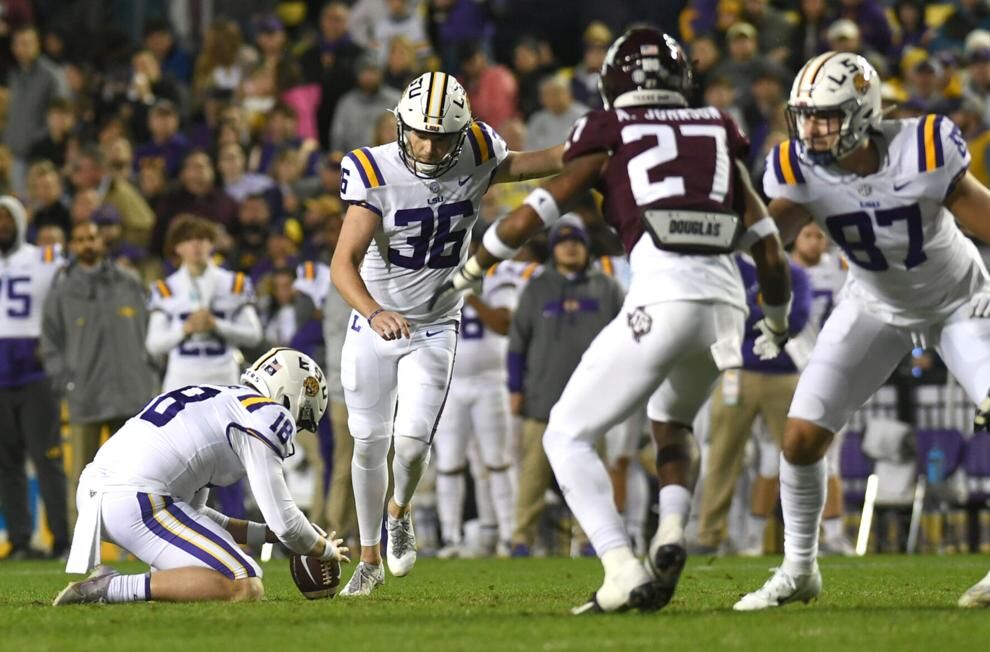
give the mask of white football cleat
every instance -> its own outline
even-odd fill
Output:
[[[742,597],[732,608],[737,611],[755,611],[782,606],[788,603],[799,601],[807,603],[819,596],[822,586],[821,574],[816,562],[811,573],[794,577],[782,568],[776,568],[773,576],[759,589]]]
[[[625,562],[612,574],[607,573],[603,584],[592,596],[589,601],[570,610],[573,615],[626,611],[631,608],[642,608],[649,611],[648,606],[654,602],[654,581],[641,562],[635,557]]]
[[[106,602],[107,589],[111,579],[121,574],[111,567],[104,565],[99,565],[83,580],[69,583],[53,600],[53,606],[61,606],[71,604],[98,603]]]
[[[966,608],[979,607],[990,607],[990,572],[982,580],[967,590],[960,598],[958,602],[958,606]]]
[[[358,563],[353,574],[345,587],[338,595],[344,597],[365,596],[370,595],[377,586],[384,584],[385,580],[384,569],[382,565],[373,565],[362,561]]]
[[[439,549],[436,554],[436,558],[442,560],[463,558],[466,555],[461,544],[457,543],[448,543]]]
[[[408,574],[412,569],[417,559],[416,540],[412,522],[412,511],[410,510],[402,517],[396,518],[389,514],[387,518],[387,529],[388,537],[386,554],[389,571],[393,576],[402,577]]]

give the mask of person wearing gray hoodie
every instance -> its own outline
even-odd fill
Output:
[[[59,423],[59,402],[42,365],[38,350],[43,304],[62,261],[60,251],[55,247],[38,247],[26,242],[27,219],[24,207],[14,196],[0,196],[0,502],[4,507],[11,550],[6,559],[23,559],[40,555],[31,549],[32,520],[28,502],[28,485],[25,467],[26,458],[30,458],[35,468],[50,530],[54,539],[51,555],[57,557],[66,552],[69,541],[67,521],[67,495]]]

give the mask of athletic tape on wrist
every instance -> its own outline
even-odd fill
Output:
[[[775,234],[779,233],[776,223],[771,217],[765,216],[747,229],[743,234],[737,246],[737,250],[747,251],[760,240]]]
[[[497,232],[497,228],[498,224],[496,223],[486,230],[483,237],[483,245],[487,251],[496,257],[502,260],[507,260],[513,258],[519,250],[519,248],[514,248],[506,244],[499,236]]]
[[[265,524],[254,522],[248,522],[246,528],[246,543],[254,547],[259,547],[265,543],[266,533],[267,528]]]
[[[548,227],[555,223],[560,218],[560,212],[556,201],[550,193],[543,188],[537,188],[530,193],[523,202],[532,208],[539,216],[544,225]]]

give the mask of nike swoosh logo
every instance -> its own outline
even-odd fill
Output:
[[[902,189],[911,183],[910,179],[909,181],[903,183],[898,185],[899,184],[894,184],[893,188],[895,192],[896,192]]]
[[[431,337],[438,334],[442,332],[443,331],[434,331],[432,332],[428,330],[424,332],[426,337]]]
[[[468,175],[464,177],[459,179],[458,180],[458,185],[461,186],[465,185],[471,179],[471,175]]]

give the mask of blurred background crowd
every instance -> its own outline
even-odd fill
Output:
[[[988,0],[619,0],[75,0],[0,0],[0,193],[19,197],[27,210],[27,240],[40,246],[65,245],[69,256],[93,251],[153,284],[181,265],[169,227],[188,214],[209,222],[214,262],[247,278],[257,297],[262,336],[250,340],[258,345],[322,342],[319,321],[326,293],[305,291],[305,281],[316,281],[315,263],[328,263],[346,207],[339,198],[340,160],[351,148],[388,143],[397,137],[391,110],[405,85],[421,72],[440,69],[457,75],[467,90],[475,117],[494,127],[513,150],[544,148],[562,142],[576,118],[601,105],[596,82],[609,44],[630,25],[647,22],[679,37],[695,63],[697,100],[731,112],[752,143],[749,162],[755,179],[762,176],[765,154],[788,135],[784,110],[793,75],[807,59],[828,49],[861,53],[880,71],[884,98],[895,118],[941,112],[959,125],[972,153],[972,172],[987,185],[990,149],[990,8]],[[577,209],[587,228],[585,261],[622,253],[617,241],[601,224],[592,199]],[[481,216],[489,223],[520,204],[533,183],[495,187],[486,197]],[[939,376],[939,362],[921,350],[903,368],[905,383]],[[891,397],[887,412],[906,419],[911,408]],[[553,241],[529,252],[534,263],[548,260]],[[297,309],[299,294],[308,294],[310,314]]]

